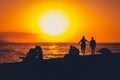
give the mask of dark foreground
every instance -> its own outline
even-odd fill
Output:
[[[20,62],[22,63],[1,64],[0,67],[0,80],[117,80],[115,79],[120,80],[120,54],[114,54],[116,55],[111,54],[113,55],[103,55],[85,56],[79,56],[77,59],[73,60],[72,59],[68,61],[67,61],[63,59],[56,59],[44,60],[40,62],[32,63],[26,63]]]

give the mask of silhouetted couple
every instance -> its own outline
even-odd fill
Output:
[[[25,62],[33,63],[31,62],[35,63],[33,62],[39,62],[43,60],[43,54],[42,50],[40,46],[36,46],[33,50],[33,48],[29,50],[29,51],[26,56],[23,60]]]
[[[85,55],[86,43],[86,42],[90,42],[87,40],[86,40],[84,36],[83,36],[81,40],[80,40],[78,44],[80,44],[82,53],[84,54],[82,55]],[[95,54],[96,42],[92,36],[90,43],[91,53],[94,54]]]

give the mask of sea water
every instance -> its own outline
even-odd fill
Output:
[[[80,55],[82,55],[80,48],[80,47],[81,46],[76,43],[4,43],[0,44],[0,63],[8,63],[17,62],[21,62],[22,60],[23,59],[19,57],[25,57],[28,52],[31,48],[35,48],[36,45],[38,45],[42,47],[43,55],[44,59],[60,58],[63,58],[65,54],[68,54],[70,46],[71,45],[75,46],[76,47],[80,50]],[[120,52],[120,43],[98,43],[96,48],[96,54],[100,54],[97,51],[98,50],[102,48],[107,48],[111,50],[112,52],[116,53]],[[86,51],[86,55],[91,55],[91,53],[90,49],[89,44],[87,44]]]

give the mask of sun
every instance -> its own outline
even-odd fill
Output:
[[[40,28],[42,32],[51,36],[57,36],[62,35],[65,31],[66,33],[66,29],[67,30],[69,25],[69,21],[66,15],[63,13],[59,11],[48,11],[44,13],[43,12],[42,16],[40,16],[38,23]]]

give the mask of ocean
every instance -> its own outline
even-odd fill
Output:
[[[1,43],[0,46],[0,63],[10,63],[17,62],[21,62],[23,59],[19,57],[25,57],[28,52],[31,48],[35,48],[36,45],[38,45],[42,47],[43,54],[43,58],[46,59],[61,58],[63,58],[65,54],[68,54],[69,49],[70,45],[73,45],[79,49],[81,53],[80,46],[76,43]],[[97,52],[97,50],[101,49],[102,48],[107,48],[111,50],[112,52],[116,53],[120,52],[120,43],[97,43],[96,51],[96,54],[101,54]],[[86,50],[86,55],[91,55],[90,48],[88,44]],[[79,54],[82,55],[82,53]]]

